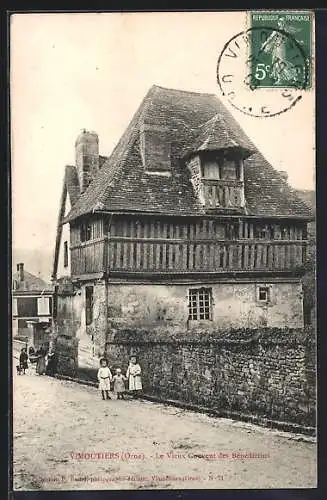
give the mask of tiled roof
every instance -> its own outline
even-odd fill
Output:
[[[72,206],[76,203],[79,197],[80,193],[79,181],[76,167],[74,166],[67,165],[65,168],[65,177],[64,181],[66,184],[67,190],[68,192],[71,205]]]
[[[33,291],[38,292],[47,291],[51,291],[51,285],[40,278],[32,274],[25,270],[24,271],[24,280],[22,283],[19,278],[19,273],[13,273],[12,279],[17,282],[18,287],[15,291]]]
[[[316,211],[316,202],[315,191],[313,190],[303,189],[301,190],[297,189],[296,192],[297,196],[301,199],[310,207],[314,214]]]
[[[102,168],[102,167],[108,159],[108,157],[107,156],[99,155],[99,167]]]
[[[138,211],[168,215],[200,215],[204,213],[204,209],[195,194],[190,179],[190,174],[182,159],[184,155],[192,152],[204,129],[219,131],[219,127],[210,127],[210,121],[215,122],[215,117],[226,124],[228,135],[222,134],[226,141],[228,137],[244,147],[257,152],[245,161],[245,181],[246,213],[250,215],[267,216],[294,216],[306,218],[311,216],[310,209],[283,180],[279,173],[266,161],[229,112],[215,95],[176,90],[153,86],[147,94],[114,150],[97,175],[73,207],[65,221],[96,211]],[[152,123],[168,130],[168,139],[171,143],[171,177],[150,175],[144,170],[140,150],[140,130],[143,123]]]
[[[193,146],[192,147],[193,151],[202,151],[226,150],[230,149],[241,148],[250,152],[248,143],[242,140],[242,137],[234,133],[233,129],[228,128],[226,122],[220,114],[217,114],[212,118],[199,128],[200,132]]]

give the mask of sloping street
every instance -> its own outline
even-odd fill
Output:
[[[14,490],[129,489],[156,489],[255,488],[308,488],[316,486],[316,445],[312,442],[302,441],[300,436],[294,436],[225,419],[217,419],[189,411],[141,400],[118,400],[102,401],[96,388],[33,374],[18,376],[14,374],[14,425],[13,429],[14,447]]]

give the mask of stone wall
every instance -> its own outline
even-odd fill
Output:
[[[81,368],[98,368],[99,364],[99,359],[103,354],[105,349],[107,330],[107,309],[106,286],[103,280],[95,283],[86,283],[75,289],[70,293],[63,293],[58,295],[57,300],[57,320],[56,324],[57,332],[57,336],[63,336],[63,338],[72,338],[76,339],[77,351],[77,355],[72,355],[72,365]],[[93,318],[91,324],[86,326],[85,303],[85,287],[93,285]],[[58,344],[58,350],[62,346]]]
[[[315,340],[313,331],[295,330],[261,329],[263,330],[240,330],[221,332],[216,337],[204,332],[200,335],[154,335],[153,331],[135,330],[116,331],[113,341],[107,344],[107,357],[111,367],[119,366],[125,371],[130,353],[137,353],[143,372],[144,393],[163,398],[193,403],[224,412],[236,412],[240,415],[254,415],[263,419],[290,422],[304,426],[315,426]]]
[[[99,280],[93,284],[93,316],[91,324],[86,326],[86,332],[92,340],[94,345],[94,349],[99,357],[104,353],[105,349],[107,330],[107,286],[105,281]],[[84,289],[82,293],[85,293]]]
[[[63,375],[67,375],[72,377],[76,377],[78,370],[78,339],[69,337],[63,335],[59,335],[53,343],[57,356],[57,373]]]

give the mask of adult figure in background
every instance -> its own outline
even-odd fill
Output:
[[[47,357],[47,363],[46,370],[46,374],[52,376],[56,373],[57,365],[57,356],[53,348],[51,346],[50,348]]]
[[[44,345],[42,344],[40,348],[37,350],[36,354],[37,358],[36,371],[39,375],[41,375],[45,374],[46,368],[46,355],[47,353]]]
[[[24,375],[25,373],[25,372],[28,368],[28,357],[27,350],[26,348],[22,348],[19,360],[19,366],[23,373]]]
[[[132,392],[133,396],[136,397],[142,390],[141,367],[137,361],[137,359],[135,355],[131,355],[133,356],[130,356],[129,365],[127,370],[126,375],[128,382],[128,388],[130,392]]]

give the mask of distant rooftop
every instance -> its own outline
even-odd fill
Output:
[[[51,291],[52,287],[51,284],[36,276],[29,272],[24,269],[24,263],[20,263],[16,265],[16,270],[13,274],[12,279],[12,287],[14,291],[33,291],[38,292],[47,291]]]

